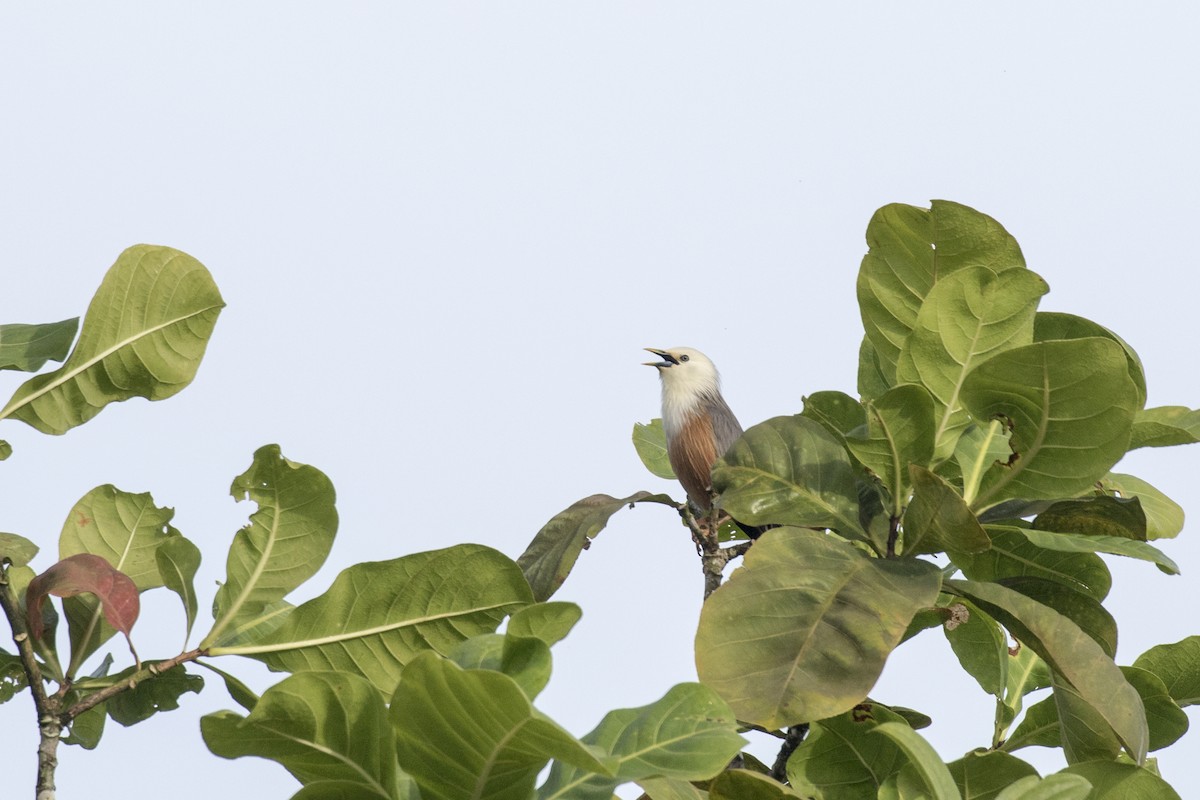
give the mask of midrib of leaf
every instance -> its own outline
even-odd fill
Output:
[[[899,448],[887,422],[874,406],[872,409],[888,444],[893,465],[893,485],[889,487],[891,491],[893,504],[893,515],[899,518],[903,509],[901,493],[902,481]]]
[[[205,642],[215,641],[223,630],[229,625],[255,588],[265,569],[278,537],[278,532],[283,512],[279,498],[279,487],[272,487],[271,492],[274,497],[273,507],[275,511],[266,544],[262,555],[248,579],[226,613],[214,626],[202,644],[202,649]]]
[[[289,734],[281,730],[275,728],[264,726],[268,730],[283,738],[324,754],[348,766],[360,775],[368,785],[384,798],[390,797],[386,790],[368,773],[357,763],[342,754],[316,742]]]
[[[218,306],[209,306],[191,313],[175,318],[139,332],[116,343],[72,370],[66,372],[43,387],[18,401],[14,398],[0,413],[0,420],[7,418],[14,412],[49,392],[68,382],[121,349],[143,338],[173,325],[187,320],[211,310]]]
[[[482,800],[484,791],[487,785],[487,781],[491,774],[499,754],[503,749],[533,718],[527,718],[519,723],[499,740],[488,756],[481,770],[472,792],[472,800]]]
[[[1006,473],[983,494],[979,496],[971,507],[973,511],[980,511],[990,498],[994,496],[1023,472],[1028,464],[1040,451],[1044,442],[1050,418],[1050,403],[1051,389],[1049,383],[1049,374],[1043,352],[1042,356],[1043,366],[1043,376],[1041,417],[1034,439],[1029,445],[1026,452],[1019,457]]]
[[[345,632],[317,638],[276,643],[219,647],[213,647],[208,650],[209,655],[251,655],[285,651],[355,640],[429,622],[455,618],[466,614],[501,609],[511,605],[511,601],[447,612],[409,619],[398,622]]]
[[[953,415],[955,408],[958,404],[962,385],[974,356],[978,354],[975,349],[984,326],[982,319],[977,319],[974,333],[967,350],[966,358],[960,365],[960,369],[956,377],[950,397],[946,403],[944,412],[935,431],[934,440],[935,448],[945,432]]]
[[[990,423],[982,446],[976,454],[970,466],[970,472],[963,475],[964,487],[964,500],[967,505],[971,506],[985,470],[985,461],[992,441],[999,432],[1001,424],[999,420],[993,419]]]

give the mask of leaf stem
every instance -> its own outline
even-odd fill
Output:
[[[61,717],[63,721],[69,722],[81,714],[123,692],[131,690],[144,680],[156,677],[175,667],[207,655],[206,651],[196,648],[166,660],[147,664],[125,679],[86,696],[62,712]]]

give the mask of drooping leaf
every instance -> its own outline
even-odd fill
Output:
[[[1117,628],[1115,620],[1100,602],[1083,591],[1056,581],[1033,577],[1026,576],[1000,579],[997,583],[1053,609],[1073,622],[1099,645],[1110,658],[1115,657],[1117,649]]]
[[[904,554],[936,553],[950,550],[965,553],[977,553],[991,548],[991,540],[960,494],[941,477],[914,463],[907,468],[914,493],[904,516]]]
[[[474,797],[492,800],[528,800],[532,795],[537,775],[552,757],[594,773],[611,774],[611,770],[593,751],[536,710],[518,685],[509,676],[488,670],[465,670],[431,652],[424,652],[409,663],[392,699],[390,717],[396,736],[397,754],[401,768],[417,782],[424,800],[457,800]]]
[[[1184,522],[1184,512],[1180,506],[1150,484],[1132,475],[1110,473],[1099,481],[1104,490],[1124,498],[1136,497],[1140,502],[1147,519],[1146,539],[1151,540],[1163,538],[1173,538],[1182,530]]]
[[[237,644],[211,647],[210,655],[240,654],[263,660],[270,668],[295,673],[314,670],[336,670],[356,673],[367,678],[383,695],[391,695],[404,665],[426,649],[447,655],[459,642],[477,634],[494,632],[505,616],[533,600],[519,568],[507,556],[481,545],[458,545],[447,549],[419,553],[383,562],[360,563],[343,570],[325,593],[295,608],[277,628],[256,639]]]
[[[929,292],[917,315],[913,329],[900,350],[897,366],[897,381],[924,385],[933,396],[934,436],[938,460],[952,456],[957,440],[971,420],[959,399],[964,380],[974,367],[995,354],[1033,341],[1033,319],[1039,299],[1050,288],[1041,277],[1025,269],[1010,269],[996,273],[985,267],[967,267],[941,279]]]
[[[1060,773],[1042,778],[1031,776],[1019,779],[996,796],[995,800],[1087,800],[1091,796],[1092,784],[1081,776]]]
[[[803,415],[772,418],[750,428],[714,466],[713,487],[719,494],[719,505],[740,521],[752,525],[777,524],[833,528],[846,538],[866,539],[866,535],[860,528],[855,476],[844,448],[821,424]]]
[[[1093,760],[1113,760],[1121,753],[1121,742],[1098,710],[1081,697],[1068,683],[1056,675],[1053,680],[1054,691],[1052,695],[1059,722],[1059,740],[1068,764],[1080,763]]]
[[[1162,680],[1171,698],[1181,707],[1200,704],[1200,635],[1193,635],[1174,643],[1157,645],[1149,649],[1135,660],[1134,666],[1154,674]]]
[[[934,603],[941,579],[940,570],[923,560],[872,559],[851,545],[811,530],[780,528],[764,533],[746,555],[744,565],[704,603],[696,639],[696,660],[699,677],[727,701],[740,720],[772,729],[840,714],[863,700],[877,679],[889,654],[898,644],[915,612]]]
[[[1037,312],[1034,323],[1034,341],[1038,342],[1054,340],[1075,340],[1095,337],[1106,338],[1120,345],[1125,355],[1129,375],[1137,390],[1137,408],[1141,409],[1146,403],[1146,382],[1143,365],[1138,355],[1128,343],[1114,332],[1089,319],[1062,312]]]
[[[1166,406],[1139,410],[1135,416],[1130,448],[1173,446],[1194,443],[1200,441],[1200,409],[1193,410],[1183,406]]]
[[[139,682],[131,689],[116,695],[107,701],[108,715],[115,721],[124,726],[129,726],[145,720],[159,712],[177,709],[181,695],[189,692],[198,694],[203,689],[204,681],[200,676],[187,673],[182,665],[178,665],[151,678]],[[120,679],[131,674],[130,670],[113,677]]]
[[[334,487],[319,469],[283,458],[278,445],[266,445],[256,450],[250,469],[233,480],[231,494],[237,500],[252,499],[259,507],[250,517],[250,523],[235,534],[227,559],[227,579],[217,592],[214,604],[215,625],[201,643],[202,649],[237,641],[240,628],[250,627],[274,605],[318,570],[330,552],[338,524]]]
[[[928,742],[905,723],[895,722],[886,722],[873,729],[872,733],[890,738],[902,749],[932,795],[940,800],[962,800],[957,787],[946,765]]]
[[[359,677],[339,672],[313,672],[289,677],[267,690],[246,718],[229,710],[206,715],[201,720],[201,733],[210,751],[223,758],[255,756],[276,761],[303,783],[333,780],[348,781],[358,785],[358,797],[392,798],[397,779],[393,738],[382,698],[375,689]]]
[[[1051,683],[1051,675],[1049,667],[1032,649],[1019,645],[1014,649],[1010,649],[1006,670],[1006,684],[1002,703],[997,706],[997,722],[1002,730],[1006,730],[1021,712],[1025,696],[1034,691],[1049,687]]]
[[[89,306],[76,346],[60,369],[34,377],[22,385],[0,413],[0,419],[12,417],[23,421],[44,433],[60,434],[91,419],[110,403],[140,397],[158,401],[178,393],[193,380],[224,302],[209,272],[196,259],[170,247],[137,244],[124,251],[109,270]]]
[[[257,704],[259,696],[239,679],[227,672],[216,667],[207,661],[196,661],[198,665],[218,675],[224,681],[228,695],[246,711],[252,711]]]
[[[962,403],[976,420],[1003,419],[1011,429],[1010,443],[1015,455],[1008,463],[994,466],[985,474],[974,508],[981,508],[1007,498],[1035,499],[1069,497],[1085,490],[1101,478],[1127,450],[1137,398],[1122,348],[1110,339],[1092,338],[1075,340],[1042,342],[1007,350],[983,362],[966,376],[961,390]]]
[[[1133,666],[1121,666],[1122,672],[1130,683],[1137,690],[1145,705],[1149,730],[1149,751],[1155,751],[1172,745],[1186,733],[1189,727],[1188,716],[1170,694],[1165,682],[1153,672]]]
[[[488,669],[506,674],[518,684],[532,702],[550,681],[552,662],[549,645],[537,638],[498,634],[482,634],[465,640],[451,650],[449,658],[464,669]]]
[[[1090,497],[1060,500],[1038,515],[1033,521],[1033,528],[1044,531],[1118,537],[1145,542],[1147,521],[1138,498],[1120,498],[1104,495]]]
[[[55,323],[35,324],[0,324],[0,370],[17,370],[27,372],[37,372],[48,361],[60,362],[66,358],[78,328],[79,318],[75,317]]]
[[[1092,552],[1064,552],[1040,548],[1024,536],[1025,531],[1014,526],[989,525],[985,527],[992,544],[988,550],[977,553],[950,552],[952,559],[966,577],[976,581],[996,581],[1006,578],[1031,576],[1055,581],[1078,589],[1098,600],[1103,600],[1111,587],[1111,574],[1102,560]]]
[[[947,201],[932,201],[930,210],[899,204],[892,204],[879,209],[868,224],[866,236],[870,250],[862,261],[857,282],[857,295],[866,333],[877,355],[880,371],[890,384],[894,382],[899,354],[917,321],[921,305],[937,282],[966,267],[982,266],[998,273],[1008,269],[1023,267],[1024,261],[1015,239],[995,220],[968,207]]]
[[[619,783],[657,777],[696,780],[711,778],[723,769],[745,742],[736,732],[737,722],[726,704],[708,687],[694,683],[676,685],[660,700],[646,706],[609,712],[592,732],[583,737],[583,742],[611,756],[612,776],[607,776],[564,762],[556,761],[545,784],[538,791],[538,800],[558,800],[568,798],[580,800],[608,800]]]
[[[1061,728],[1055,698],[1051,696],[1041,700],[1029,707],[1021,721],[1003,745],[1004,751],[1011,751],[1030,746],[1055,747],[1062,747]],[[1107,723],[1104,728],[1108,729]]]
[[[1028,776],[1037,776],[1036,768],[1007,753],[1000,751],[972,751],[956,761],[949,763],[947,767],[955,782],[964,800],[996,800],[997,796],[1009,785]]]
[[[911,384],[904,384],[893,388],[867,405],[867,428],[866,432],[848,434],[844,441],[851,453],[868,469],[878,477],[892,498],[893,513],[898,517],[907,493],[910,465],[926,466],[934,456],[933,399],[925,388]]]
[[[967,619],[952,628],[944,628],[945,635],[962,668],[976,680],[984,691],[999,698],[1003,698],[1007,682],[1007,668],[1010,657],[1007,636],[1001,627],[989,616],[967,601],[963,601],[967,614]]]
[[[903,750],[889,737],[868,735],[878,726],[885,723],[904,724],[902,718],[888,709],[877,704],[864,704],[844,713],[813,723],[809,734],[788,760],[787,774],[790,784],[804,797],[817,797],[827,800],[857,800],[876,797],[879,788],[888,777],[898,772],[907,760]]]
[[[766,776],[744,769],[732,769],[720,773],[709,785],[709,800],[787,800],[803,797],[798,792]],[[660,800],[656,796],[652,800]]]
[[[1182,800],[1169,784],[1149,769],[1132,764],[1113,761],[1093,761],[1086,763],[1071,765],[1060,774],[1079,776],[1087,780],[1093,787],[1092,793],[1086,796],[1088,800]]]
[[[189,639],[198,609],[198,603],[194,587],[194,579],[201,561],[201,554],[199,548],[183,536],[173,536],[161,542],[155,553],[158,570],[164,585],[170,590],[178,595],[184,607],[186,618],[185,642]]]
[[[1126,680],[1120,670],[1093,639],[1066,616],[1013,590],[996,584],[948,579],[945,584],[948,591],[967,597],[1004,625],[1026,646],[1032,649],[1047,662],[1056,673],[1065,679],[1084,701],[1096,709],[1134,759],[1140,762],[1145,759],[1148,743],[1148,732],[1143,704],[1137,692]]]
[[[85,592],[93,594],[100,600],[105,618],[110,625],[128,638],[139,613],[140,604],[137,587],[129,577],[116,569],[105,559],[97,555],[81,553],[60,560],[31,581],[26,591],[30,630],[34,638],[42,638],[43,632],[42,605],[46,596],[70,597]]]
[[[636,451],[644,466],[655,476],[666,479],[675,479],[675,475],[668,456],[665,433],[661,419],[655,417],[649,424],[635,423],[633,430],[632,439]]]
[[[1175,562],[1156,548],[1146,543],[1116,536],[1103,536],[1060,533],[1014,527],[1007,529],[1015,532],[1040,549],[1068,553],[1109,553],[1151,562],[1157,565],[1160,570],[1168,574],[1179,574],[1179,569]]]
[[[596,494],[578,501],[548,521],[537,534],[517,561],[525,575],[537,601],[541,602],[549,599],[565,581],[580,554],[607,524],[612,515],[626,506],[632,506],[639,502],[652,502],[674,507],[674,503],[669,497],[642,491],[621,499],[602,494]]]
[[[540,639],[548,645],[553,645],[565,638],[582,616],[582,611],[578,605],[568,602],[542,602],[525,606],[515,611],[510,618],[506,630],[511,635],[528,636]]]
[[[819,391],[803,398],[803,408],[801,415],[821,423],[826,430],[840,440],[844,439],[845,435],[859,427],[867,424],[866,410],[863,405],[852,397],[840,391]]]
[[[30,540],[16,534],[0,532],[0,562],[6,560],[14,566],[21,567],[27,565],[35,556],[39,550],[38,546]]]

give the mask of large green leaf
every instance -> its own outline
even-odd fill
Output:
[[[955,782],[946,765],[928,742],[905,723],[897,722],[888,722],[879,725],[871,732],[891,738],[904,752],[932,795],[939,800],[962,800]]]
[[[967,620],[952,627],[943,627],[946,637],[962,668],[976,680],[984,691],[999,698],[1004,697],[1008,677],[1007,669],[1010,658],[1009,645],[1006,633],[992,618],[967,601],[962,601],[968,613]]]
[[[766,776],[744,769],[729,769],[720,774],[709,784],[709,796],[711,800],[789,800],[803,797],[798,792]],[[652,795],[652,800],[660,800],[657,796]]]
[[[949,551],[976,553],[991,548],[991,540],[960,494],[941,477],[913,463],[908,469],[914,492],[904,517],[904,553],[909,554],[934,553]]]
[[[797,415],[770,419],[747,430],[713,468],[713,487],[720,494],[719,505],[740,521],[752,525],[781,524],[835,529],[846,538],[866,539],[858,520],[858,496],[853,469],[841,443],[819,423],[806,417]]]
[[[610,756],[614,774],[607,777],[565,762],[554,762],[548,779],[538,792],[539,800],[609,800],[618,784],[655,777],[697,780],[710,778],[721,771],[746,742],[736,732],[737,722],[728,707],[712,689],[695,682],[676,685],[660,700],[646,706],[609,712],[595,729],[581,740]]]
[[[582,551],[607,524],[611,516],[623,508],[641,502],[652,502],[674,507],[674,503],[668,496],[641,491],[624,498],[615,498],[605,494],[596,494],[578,501],[549,520],[538,532],[517,561],[530,585],[536,600],[545,601],[553,595],[566,579]]]
[[[977,553],[951,552],[952,559],[968,578],[978,581],[995,581],[1007,578],[1031,576],[1055,581],[1078,589],[1098,600],[1103,600],[1111,587],[1111,575],[1103,560],[1092,552],[1063,552],[1041,548],[1025,537],[1025,531],[1011,526],[989,525],[984,527],[993,543],[990,549]]]
[[[998,583],[1055,610],[1072,621],[1098,644],[1110,658],[1116,655],[1118,634],[1115,620],[1099,601],[1083,591],[1056,581],[1027,576],[1001,579]]]
[[[1148,745],[1148,732],[1144,707],[1138,692],[1126,680],[1119,669],[1095,641],[1066,616],[1013,590],[996,584],[957,580],[947,580],[946,590],[967,597],[1004,625],[1025,645],[1037,652],[1059,676],[1063,677],[1084,701],[1096,709],[1134,759],[1140,762],[1145,758]]]
[[[506,674],[520,686],[532,702],[549,682],[552,669],[552,660],[549,646],[540,639],[515,635],[488,633],[471,637],[460,643],[450,651],[449,658],[464,669],[488,669]]]
[[[129,577],[140,592],[164,585],[158,566],[156,552],[161,545],[173,539],[184,538],[169,524],[174,515],[173,509],[156,507],[150,493],[132,494],[106,484],[91,490],[75,504],[64,523],[59,540],[59,554],[61,559],[82,553],[98,555]],[[67,673],[73,676],[86,658],[117,632],[105,622],[99,603],[94,595],[78,595],[64,601],[64,609],[69,625],[72,650],[71,664]]]
[[[708,791],[698,788],[690,782],[675,779],[661,778],[652,778],[637,782],[638,786],[644,790],[644,796],[638,800],[710,800],[710,795]]]
[[[1181,800],[1180,796],[1160,777],[1148,769],[1133,764],[1110,761],[1095,761],[1072,765],[1059,774],[1079,776],[1091,783],[1093,790],[1086,800]]]
[[[892,204],[879,209],[868,224],[866,235],[869,251],[863,259],[857,281],[857,295],[866,334],[876,352],[881,374],[893,384],[900,352],[917,320],[923,302],[937,282],[966,267],[984,266],[996,273],[1025,265],[1017,242],[993,219],[968,207],[947,201],[933,201],[929,210],[901,204]]]
[[[1097,337],[1106,338],[1120,345],[1124,353],[1130,378],[1134,383],[1137,393],[1137,408],[1141,409],[1145,404],[1147,391],[1143,365],[1138,355],[1128,343],[1114,332],[1091,320],[1064,312],[1037,312],[1034,323],[1034,341],[1069,340]]]
[[[1174,561],[1156,548],[1146,543],[1117,536],[1086,535],[1054,532],[1013,527],[1009,529],[1040,549],[1068,553],[1108,553],[1156,563],[1160,570],[1168,574],[1179,574],[1179,568]],[[1001,526],[988,526],[988,530],[996,530]]]
[[[1147,537],[1147,518],[1137,498],[1119,498],[1106,495],[1097,495],[1088,497],[1060,500],[1036,516],[1031,526],[1039,530],[1090,535],[1119,537],[1145,542]]]
[[[539,638],[548,645],[553,645],[566,637],[582,616],[582,611],[577,604],[566,602],[542,602],[525,606],[514,612],[509,620],[506,630],[509,634]]]
[[[928,391],[921,386],[906,384],[895,387],[867,404],[867,430],[861,434],[856,433],[847,435],[844,441],[851,453],[868,469],[878,477],[891,496],[893,516],[899,517],[908,492],[910,463],[920,466],[928,465],[933,457],[933,401]]]
[[[123,252],[106,275],[89,306],[77,344],[60,369],[34,377],[21,386],[0,413],[0,419],[14,417],[45,433],[60,434],[91,419],[110,403],[140,397],[158,401],[178,393],[193,380],[224,302],[208,270],[194,258],[169,247],[136,244]]]
[[[880,704],[865,704],[848,712],[813,723],[808,736],[795,751],[787,763],[787,775],[790,783],[802,796],[833,800],[873,800],[884,781],[903,767],[907,760],[903,750],[889,737],[868,735],[878,726],[885,723],[904,724],[900,716]]]
[[[334,487],[319,469],[283,458],[278,445],[266,445],[256,451],[250,468],[234,480],[230,493],[238,500],[249,498],[259,506],[250,517],[250,523],[235,535],[227,559],[227,579],[217,592],[214,604],[215,624],[200,645],[204,648],[237,642],[243,630],[252,627],[292,590],[317,572],[330,552],[338,525]]]
[[[666,479],[675,479],[675,475],[668,456],[665,432],[661,418],[654,418],[649,424],[635,423],[632,435],[632,440],[636,451],[644,466],[655,476]]]
[[[1167,406],[1140,410],[1135,417],[1130,448],[1173,446],[1194,443],[1200,441],[1200,409],[1193,410],[1183,406]]]
[[[1200,635],[1193,635],[1178,642],[1154,646],[1138,657],[1134,662],[1134,666],[1152,673],[1162,680],[1171,698],[1181,707],[1200,704]]]
[[[1099,482],[1105,490],[1126,498],[1137,497],[1146,516],[1146,539],[1174,538],[1182,529],[1184,524],[1184,512],[1180,506],[1149,483],[1131,475],[1110,473]]]
[[[537,776],[551,757],[591,772],[612,775],[611,766],[599,760],[596,753],[533,708],[519,686],[506,675],[488,670],[465,670],[429,651],[414,658],[408,665],[392,699],[390,715],[396,735],[397,754],[401,768],[418,782],[423,800],[466,800],[485,797],[489,800],[530,800]]]
[[[68,354],[78,328],[78,317],[54,323],[38,324],[0,324],[0,370],[16,370],[35,373],[49,360],[61,362]]]
[[[877,679],[889,654],[898,644],[915,612],[934,603],[942,576],[935,566],[922,560],[872,559],[850,544],[811,530],[780,528],[766,532],[747,553],[743,566],[704,603],[696,639],[696,659],[699,676],[728,702],[740,720],[772,729],[842,713],[863,700]]]
[[[867,424],[866,410],[863,405],[852,397],[840,391],[818,391],[803,398],[803,406],[802,415],[821,423],[832,435],[840,440],[854,429]]]
[[[964,379],[975,366],[995,354],[1033,341],[1033,321],[1038,301],[1048,290],[1048,284],[1039,276],[1024,269],[1009,269],[998,274],[984,267],[968,267],[943,278],[932,288],[920,309],[912,332],[901,348],[897,365],[897,381],[924,385],[934,398],[935,427],[933,432],[938,460],[947,459],[954,451],[955,443],[971,420],[959,399]]]
[[[1035,776],[1029,776],[1020,779],[1003,790],[994,800],[1087,800],[1091,796],[1092,784],[1083,777],[1059,773],[1042,778]]]
[[[246,718],[229,710],[206,715],[201,720],[201,734],[212,753],[224,758],[256,756],[277,761],[303,783],[323,781],[349,781],[357,787],[357,797],[394,798],[397,794],[396,756],[383,700],[372,686],[356,676],[338,672],[313,672],[286,678],[266,691]]]
[[[175,536],[167,539],[160,544],[155,553],[157,564],[162,581],[167,588],[178,595],[184,607],[186,623],[185,643],[189,639],[198,610],[198,602],[194,587],[194,579],[201,561],[201,551],[191,541],[182,536]]]
[[[125,727],[145,720],[159,712],[173,710],[179,708],[179,698],[186,693],[199,693],[205,683],[200,676],[187,673],[181,664],[158,673],[152,678],[140,681],[129,690],[116,695],[106,702],[108,716]],[[113,676],[114,682],[132,675],[137,668],[133,667]]]
[[[1015,455],[1008,463],[991,467],[973,507],[981,508],[1007,498],[1033,499],[1071,497],[1092,486],[1126,453],[1137,403],[1136,389],[1129,375],[1122,347],[1109,339],[1090,338],[1075,340],[1042,342],[1001,352],[975,368],[965,379],[961,393],[963,404],[977,420],[1004,419],[1011,428],[1010,443]]]
[[[999,751],[972,751],[947,766],[964,800],[994,800],[1009,785],[1028,776],[1037,776],[1036,768],[1007,753]]]
[[[445,549],[415,554],[383,562],[358,563],[341,572],[325,593],[295,608],[280,626],[255,641],[210,648],[211,655],[236,654],[256,657],[274,669],[295,672],[332,669],[364,675],[384,695],[392,693],[403,667],[420,653],[429,649],[445,655],[467,637],[495,631],[505,616],[533,600],[519,567],[502,553],[481,545],[459,545]]]

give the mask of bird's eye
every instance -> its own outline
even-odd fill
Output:
[[[680,357],[680,361],[682,362],[686,362],[690,359],[688,355],[681,355]]]

